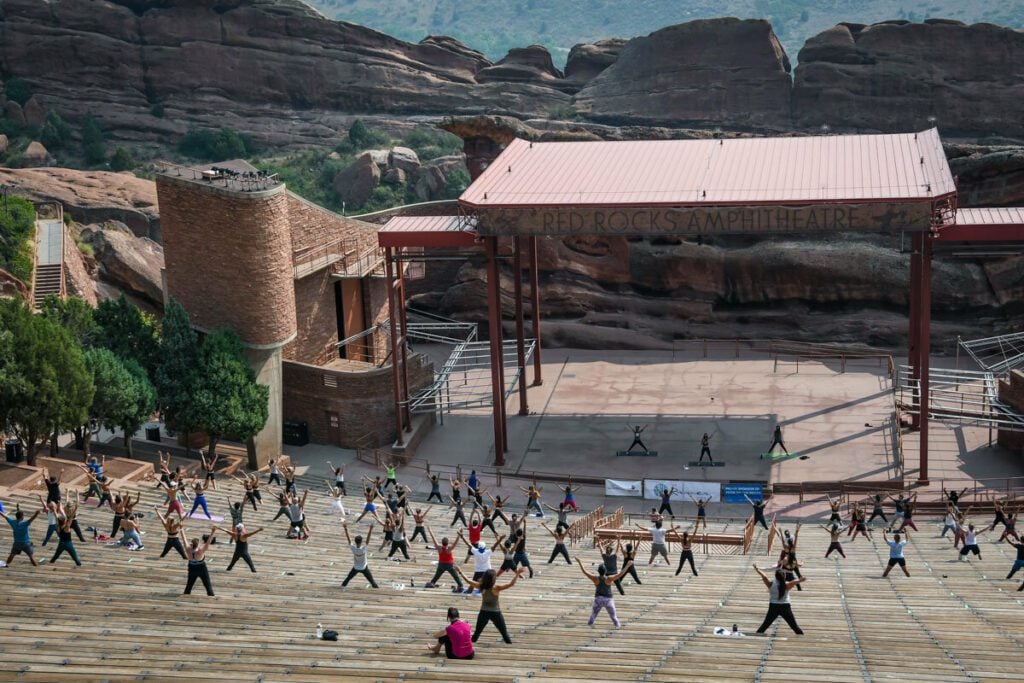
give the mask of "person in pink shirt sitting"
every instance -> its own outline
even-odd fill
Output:
[[[446,658],[451,659],[473,659],[475,655],[472,640],[472,631],[468,622],[459,619],[459,612],[457,608],[449,607],[447,611],[448,626],[434,634],[438,644],[427,647],[435,655],[440,654],[440,649],[444,647]]]

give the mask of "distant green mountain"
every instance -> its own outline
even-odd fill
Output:
[[[604,38],[641,36],[665,26],[701,18],[728,16],[769,19],[794,64],[805,39],[840,22],[872,23],[892,19],[923,20],[927,18],[951,18],[967,23],[986,22],[1017,28],[1024,27],[1024,0],[566,0],[305,0],[328,17],[358,23],[414,43],[428,35],[451,35],[496,61],[511,48],[537,44],[547,46],[558,65],[563,64],[572,45]]]

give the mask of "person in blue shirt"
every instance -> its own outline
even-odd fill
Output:
[[[11,527],[13,534],[13,544],[10,554],[7,559],[6,563],[9,567],[15,556],[24,552],[28,557],[33,566],[39,566],[34,557],[34,551],[29,534],[29,526],[36,518],[41,513],[38,509],[31,517],[26,520],[22,511],[18,508],[13,519],[5,513],[0,513],[7,521]]]

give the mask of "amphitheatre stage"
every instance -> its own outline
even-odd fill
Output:
[[[509,450],[503,472],[528,476],[535,472],[617,479],[650,478],[725,481],[797,482],[804,481],[887,481],[902,477],[887,357],[850,359],[843,372],[841,358],[817,360],[754,351],[749,344],[726,343],[705,348],[701,342],[679,343],[675,351],[598,351],[574,349],[548,349],[545,356],[545,384],[529,389],[530,416],[516,416],[516,397],[509,399]],[[489,408],[465,409],[444,416],[445,425],[436,427],[420,446],[418,456],[437,464],[488,465],[492,456],[478,448],[489,440]],[[769,447],[775,425],[781,425],[787,448],[808,458],[764,459],[758,457]],[[656,457],[617,457],[633,441],[629,425],[648,425],[640,437]],[[708,432],[712,456],[722,467],[687,467],[699,458],[701,436]]]

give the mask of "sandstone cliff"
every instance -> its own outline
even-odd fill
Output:
[[[728,19],[702,20],[669,27],[628,41],[613,39],[573,47],[563,74],[542,46],[516,48],[497,64],[453,38],[432,35],[417,43],[405,42],[355,24],[328,20],[298,0],[58,0],[0,0],[0,78],[24,77],[37,93],[37,104],[77,123],[88,113],[102,120],[110,137],[151,149],[175,140],[191,126],[234,128],[270,146],[333,144],[355,116],[406,117],[412,115],[509,114],[521,117],[582,117],[614,124],[665,124],[763,130],[816,129],[825,123],[835,129],[901,131],[926,128],[932,115],[945,135],[1024,137],[1024,124],[1017,105],[1024,90],[1022,32],[984,24],[890,22],[868,26],[841,24],[807,41],[792,83],[788,58],[767,21]],[[16,102],[2,102],[10,119],[27,115]]]
[[[728,19],[696,21],[669,27],[626,43],[613,63],[594,77],[578,94],[575,101],[578,111],[595,120],[613,122],[670,123],[722,124],[732,128],[778,128],[789,126],[791,81],[789,60],[767,21]]]
[[[799,53],[793,97],[794,124],[806,128],[826,124],[838,128],[896,131],[918,130],[928,126],[930,116],[946,135],[987,133],[1007,137],[1024,136],[1024,118],[1020,114],[1020,103],[1024,95],[1024,73],[1019,66],[1024,58],[1024,32],[987,24],[966,25],[954,21],[930,20],[922,24],[898,21],[869,25],[841,24],[810,39]]]

